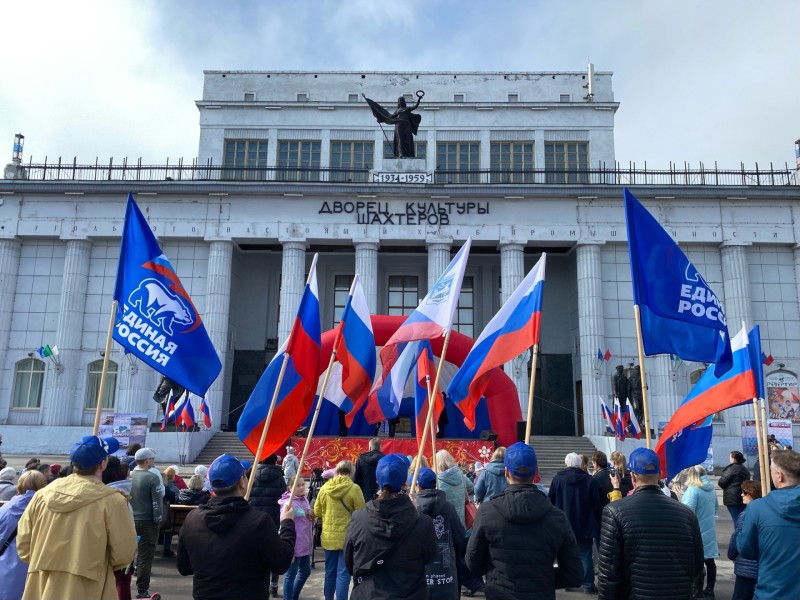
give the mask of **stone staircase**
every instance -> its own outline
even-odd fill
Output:
[[[573,452],[580,454],[585,454],[591,458],[591,454],[597,449],[586,437],[554,436],[531,436],[531,444],[536,452],[541,476],[552,475],[565,468],[564,459],[568,453]]]
[[[193,464],[202,464],[208,466],[215,459],[222,454],[227,453],[231,454],[242,460],[253,461],[254,456],[241,442],[235,432],[217,432],[208,442],[205,447],[195,459]]]

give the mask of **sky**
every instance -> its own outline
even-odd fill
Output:
[[[194,103],[202,96],[203,70],[548,71],[585,71],[588,61],[599,71],[613,71],[612,85],[619,108],[615,118],[615,145],[617,161],[666,169],[671,162],[731,168],[794,165],[794,143],[800,136],[800,3],[796,0],[743,1],[739,0],[673,0],[666,2],[639,0],[407,0],[396,4],[375,0],[123,0],[17,1],[2,4],[0,35],[6,52],[0,62],[0,165],[10,161],[15,132],[25,134],[24,162],[77,158],[79,163],[135,161],[158,164],[196,157],[199,137],[198,112]]]

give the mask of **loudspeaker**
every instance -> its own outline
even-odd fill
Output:
[[[480,436],[480,440],[485,441],[496,441],[498,437],[498,433],[488,430],[482,430]]]
[[[527,425],[527,421],[523,420],[516,422],[516,442],[525,442],[525,436]]]

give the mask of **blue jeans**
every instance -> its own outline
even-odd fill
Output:
[[[300,557],[296,557],[285,574],[284,579],[283,596],[284,600],[296,600],[299,596],[304,584],[310,575],[311,570],[310,561],[310,555]]]
[[[346,568],[343,550],[324,550],[325,562],[324,591],[324,596],[325,600],[333,600],[335,590],[336,600],[347,600],[348,598],[350,581],[351,577]]]
[[[578,548],[584,572],[583,587],[584,591],[595,589],[594,578],[594,570],[592,554],[593,548],[593,538],[579,538],[577,541]]]
[[[734,528],[739,515],[745,510],[744,506],[727,506],[730,515],[733,522]]]

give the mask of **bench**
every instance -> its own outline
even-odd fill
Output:
[[[187,516],[191,511],[198,507],[195,505],[189,505],[171,504],[169,509],[170,517],[170,526],[162,530],[162,532],[170,533],[174,535],[179,535],[181,527]]]

